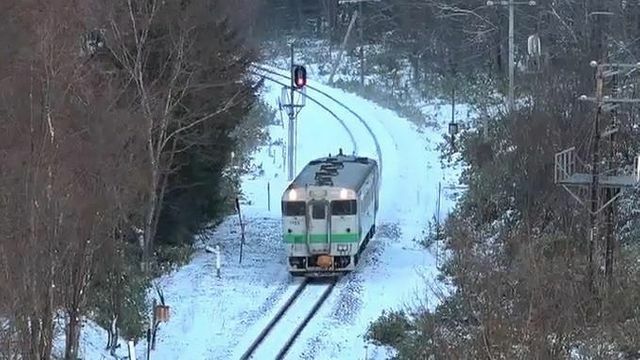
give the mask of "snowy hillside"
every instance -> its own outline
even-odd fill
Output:
[[[436,274],[435,257],[417,243],[424,235],[427,223],[435,215],[439,181],[444,186],[454,184],[458,175],[441,169],[437,146],[441,141],[441,130],[421,134],[413,124],[390,111],[354,95],[309,81],[313,85],[339,99],[364,118],[374,133],[382,152],[382,180],[380,210],[376,234],[365,253],[357,271],[343,278],[310,325],[304,331],[287,356],[291,359],[344,359],[385,358],[385,350],[367,346],[363,337],[368,325],[386,309],[396,309],[425,299],[425,278],[433,280]],[[280,196],[287,183],[282,146],[265,146],[256,152],[254,161],[265,173],[243,179],[243,191],[247,200],[242,209],[246,230],[246,240],[240,265],[240,230],[238,216],[231,216],[205,239],[209,245],[221,244],[223,250],[221,279],[216,277],[214,255],[199,250],[191,263],[158,280],[172,313],[170,323],[160,325],[156,347],[151,359],[235,359],[242,353],[298,283],[288,275],[284,249],[281,243]],[[343,119],[355,142],[338,122],[319,106],[307,101],[299,116],[297,172],[311,159],[336,153],[340,147],[348,154],[356,149],[359,155],[377,158],[375,142],[357,118],[333,102],[322,99],[325,105]],[[100,347],[104,341],[94,339],[100,332],[84,330],[84,358],[99,359],[103,357]],[[275,107],[281,87],[267,81],[263,97]],[[286,128],[272,125],[269,130],[272,140],[282,139],[286,134]],[[137,356],[146,358],[146,342],[137,343]],[[443,195],[441,214],[445,214],[453,201]],[[451,115],[435,114],[444,129]],[[125,355],[124,343],[119,353]]]

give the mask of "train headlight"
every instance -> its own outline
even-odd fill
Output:
[[[293,189],[289,191],[289,199],[290,201],[294,201],[297,200],[297,194],[295,190]]]
[[[348,193],[347,189],[341,189],[340,192],[340,198],[342,199],[346,199],[348,195]]]
[[[341,252],[346,251],[347,251],[348,248],[347,245],[339,245],[341,244],[337,245],[337,250]]]

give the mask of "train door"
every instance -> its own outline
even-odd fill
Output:
[[[308,220],[307,239],[310,254],[328,253],[330,250],[330,227],[329,202],[324,200],[313,200],[308,202],[307,216]]]

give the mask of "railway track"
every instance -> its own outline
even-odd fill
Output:
[[[339,100],[327,93],[317,88],[307,84],[306,88],[324,96],[337,104],[349,112],[357,118],[360,123],[364,126],[374,142],[376,149],[380,171],[382,175],[383,163],[381,147],[373,131],[365,120],[356,112]],[[276,81],[272,78],[267,77],[264,73],[270,74],[285,79],[290,79],[290,77],[267,67],[255,64],[251,67],[255,68],[254,73],[257,75],[262,76],[269,80],[270,80],[285,86],[291,85],[280,82]],[[306,97],[310,100],[309,96]]]
[[[351,131],[346,125],[343,119],[338,116],[326,106],[319,101],[312,97],[304,93],[305,98],[310,101],[311,101],[319,106],[330,114],[339,122],[342,127],[347,133],[353,146],[354,151],[357,153],[358,151],[358,146],[356,141]],[[287,84],[277,80],[269,76],[262,73],[257,72],[253,72],[254,74],[262,77],[267,80],[283,86],[288,86]]]
[[[260,333],[241,357],[242,360],[255,359],[283,359],[300,334],[309,323],[333,290],[338,280],[336,277],[323,284],[313,284],[310,279],[305,279]]]
[[[312,283],[310,279],[305,278],[265,327],[261,331],[240,358],[244,360],[253,359],[283,359],[301,333],[314,317],[318,310],[330,295],[339,278],[328,278],[328,283],[320,285]],[[307,85],[307,88],[327,98],[345,109],[357,118],[360,123],[367,129],[375,145],[381,175],[382,173],[382,156],[380,144],[373,131],[363,118],[342,102],[329,94],[317,88]],[[284,75],[265,67],[253,65],[252,73],[272,82],[284,86],[289,86],[289,76]],[[343,119],[338,116],[315,97],[305,94],[306,98],[319,106],[333,116],[347,132],[354,147],[354,151],[357,152],[357,143],[350,129],[346,125]],[[285,82],[277,80],[273,76],[281,77]]]

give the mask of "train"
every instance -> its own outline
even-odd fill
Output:
[[[344,155],[340,148],[337,155],[314,159],[307,164],[283,192],[281,202],[283,237],[288,259],[288,269],[291,275],[311,277],[338,276],[355,269],[365,248],[375,233],[377,212],[379,207],[380,176],[377,162],[370,158],[353,155]]]

